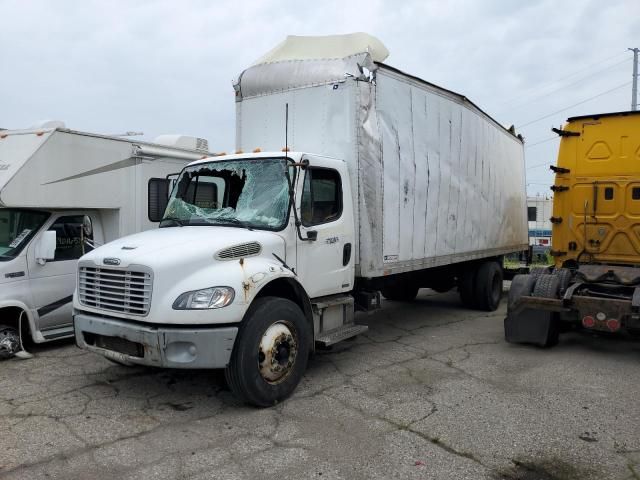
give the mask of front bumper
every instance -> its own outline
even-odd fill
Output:
[[[208,327],[169,327],[137,324],[120,320],[79,313],[74,313],[74,328],[77,347],[89,350],[121,363],[170,368],[187,368],[191,369],[224,368],[229,362],[238,329],[237,327],[212,328]]]

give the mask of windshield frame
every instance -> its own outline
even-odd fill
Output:
[[[33,239],[48,221],[51,217],[52,213],[49,211],[36,209],[22,208],[13,208],[1,207],[0,211],[22,212],[40,214],[44,214],[43,220],[27,235],[23,239],[17,247],[15,247],[0,255],[0,262],[10,261],[18,257],[20,254]]]
[[[287,228],[290,218],[292,206],[292,202],[295,198],[294,190],[297,177],[297,169],[294,165],[294,160],[287,156],[267,156],[258,158],[242,157],[225,160],[214,160],[203,161],[185,166],[180,172],[171,190],[166,208],[162,219],[159,224],[159,228],[167,228],[175,225],[162,225],[166,221],[176,221],[176,219],[166,215],[175,193],[175,198],[177,198],[179,183],[186,171],[194,167],[201,168],[212,165],[217,167],[226,163],[249,162],[261,162],[273,160],[286,162],[286,170],[283,170],[282,174],[287,185],[287,207],[286,212],[283,216],[283,221],[279,225],[271,227],[264,225],[256,225],[243,221],[236,222],[220,220],[219,222],[196,221],[188,221],[184,223],[177,219],[181,226],[204,226],[223,227],[242,228],[251,230],[255,230],[279,232]],[[289,175],[285,174],[288,170]]]

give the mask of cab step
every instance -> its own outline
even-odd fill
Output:
[[[365,332],[368,330],[368,326],[355,324],[347,324],[323,333],[316,338],[316,344],[322,347],[328,347],[335,344]]]

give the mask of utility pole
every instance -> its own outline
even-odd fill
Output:
[[[633,51],[634,55],[633,64],[633,74],[632,93],[632,97],[631,110],[636,112],[637,108],[637,92],[638,70],[638,54],[640,49],[636,47],[637,48],[628,48],[628,50]]]

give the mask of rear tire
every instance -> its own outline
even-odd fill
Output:
[[[513,308],[518,300],[524,296],[530,296],[534,288],[536,280],[536,277],[526,274],[524,275],[516,275],[512,281],[508,296],[508,301],[507,312],[509,313]]]
[[[573,275],[570,269],[562,268],[560,269],[555,269],[553,274],[558,277],[559,281],[559,285],[558,292],[559,295],[563,295],[568,287],[570,283],[571,279]]]
[[[232,392],[244,402],[260,407],[272,406],[288,397],[296,388],[306,369],[312,338],[311,328],[300,308],[292,301],[275,297],[264,297],[256,300],[249,309],[240,327],[229,364],[225,371],[226,380]]]
[[[536,297],[557,299],[560,288],[560,276],[553,274],[539,274],[532,295]],[[546,348],[554,346],[559,342],[560,327],[556,312],[545,312],[549,317],[549,326],[546,338],[544,342],[540,346]]]
[[[503,286],[503,273],[502,269],[498,263],[491,261],[482,264],[476,274],[474,295],[476,308],[486,311],[495,311],[498,307],[502,298]]]

